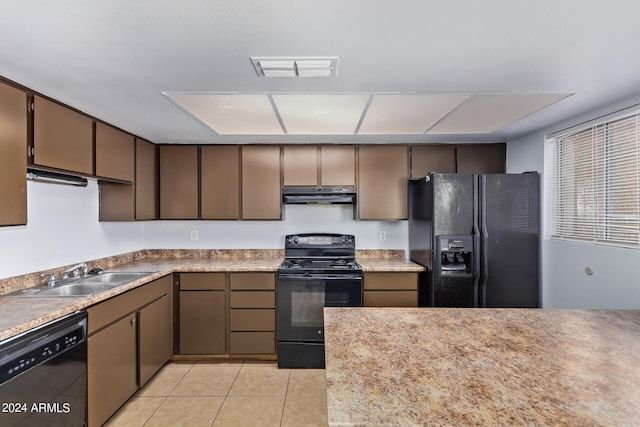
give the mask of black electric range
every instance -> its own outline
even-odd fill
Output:
[[[285,259],[278,269],[277,292],[277,340],[278,366],[282,368],[325,368],[324,345],[323,307],[345,307],[362,306],[363,285],[361,268],[355,260],[355,236],[349,235],[323,233],[288,235],[285,240]]]

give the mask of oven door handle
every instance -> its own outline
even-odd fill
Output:
[[[361,280],[363,276],[355,274],[351,275],[326,275],[304,274],[279,274],[278,277],[282,279],[307,280]]]

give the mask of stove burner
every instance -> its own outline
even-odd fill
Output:
[[[329,265],[330,268],[354,268],[356,264],[352,261],[348,261],[344,259],[339,259],[332,261]]]
[[[284,269],[310,270],[317,269],[337,269],[341,270],[350,269],[357,269],[358,267],[356,263],[352,260],[338,259],[329,259],[321,260],[317,259],[313,260],[307,259],[286,259],[280,267]]]

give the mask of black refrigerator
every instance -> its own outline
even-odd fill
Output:
[[[409,180],[409,239],[410,259],[426,267],[427,271],[421,278],[419,292],[420,305],[440,307],[540,307],[539,282],[539,175],[533,171],[521,174],[450,174],[432,173],[423,178]]]

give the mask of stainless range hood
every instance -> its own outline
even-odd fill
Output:
[[[325,186],[319,187],[297,186],[286,186],[282,188],[283,202],[286,204],[354,204],[356,200],[356,186]]]

